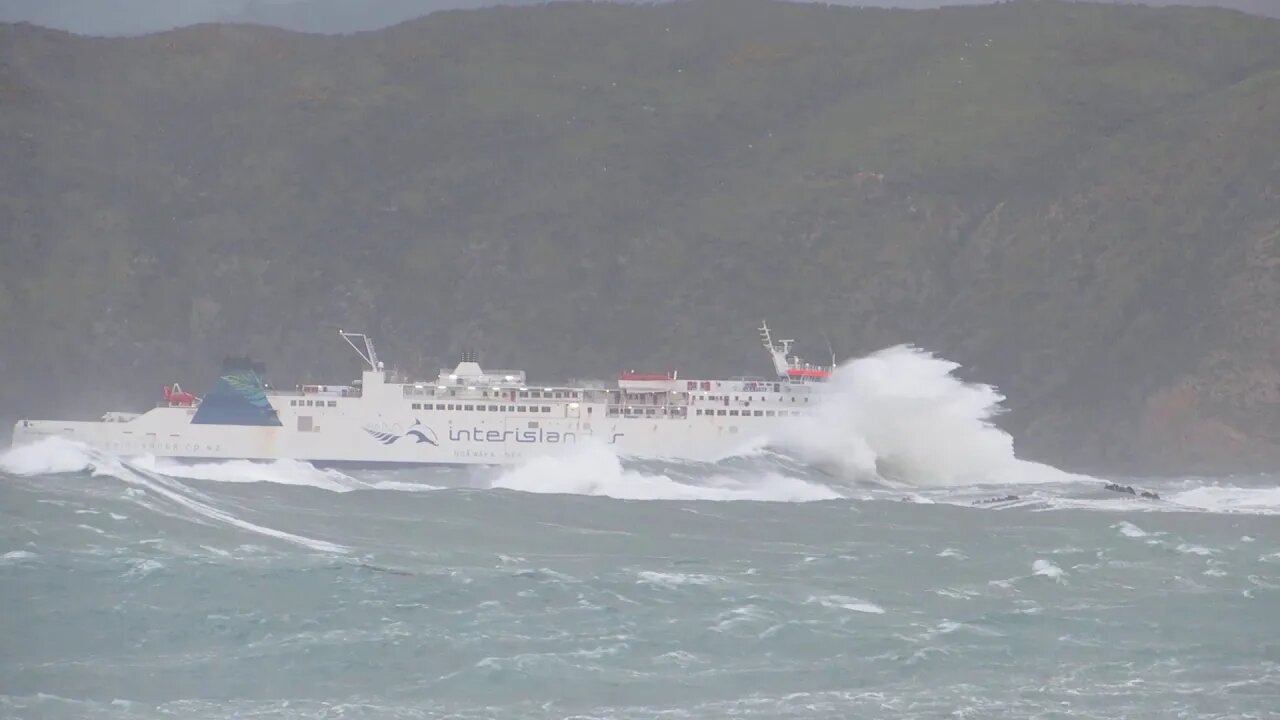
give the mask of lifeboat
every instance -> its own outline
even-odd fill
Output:
[[[667,391],[676,390],[676,373],[672,372],[666,373],[646,373],[629,370],[620,373],[618,377],[618,385],[620,389],[640,391]]]
[[[675,379],[674,373],[644,373],[633,371],[622,371],[617,379],[625,381],[670,381]]]
[[[826,379],[830,377],[831,372],[823,369],[809,368],[790,368],[786,370],[786,375],[790,378],[813,379]]]
[[[183,391],[176,382],[171,386],[166,384],[163,389],[163,396],[165,401],[169,406],[186,407],[190,407],[194,405],[197,399],[193,394]]]

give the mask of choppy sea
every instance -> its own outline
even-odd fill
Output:
[[[843,420],[843,440],[826,439],[826,458],[756,449],[712,463],[632,462],[593,447],[511,468],[344,473],[294,462],[178,465],[151,458],[122,459],[63,441],[23,447],[0,454],[0,718],[1280,718],[1280,476],[1092,479],[1017,460],[985,418],[991,408],[964,401],[982,388],[942,384],[925,414],[873,372],[879,400],[858,393],[878,413]],[[1134,487],[1135,495],[1104,487],[1108,481]]]

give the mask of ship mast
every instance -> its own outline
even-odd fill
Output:
[[[769,351],[777,376],[793,381],[801,381],[828,377],[835,364],[833,355],[832,368],[824,368],[804,361],[800,358],[789,353],[794,339],[782,339],[775,342],[772,338],[767,323],[763,321],[759,330],[764,347]]]
[[[377,355],[372,338],[362,333],[351,333],[340,329],[339,333],[343,338],[360,356],[369,366],[372,371],[380,371],[384,365],[378,361]],[[362,350],[353,340],[358,339],[362,341],[364,347]]]
[[[762,324],[759,329],[764,347],[769,351],[776,373],[780,377],[785,377],[790,366],[788,356],[793,339],[782,339],[775,345],[766,321],[762,320]]]

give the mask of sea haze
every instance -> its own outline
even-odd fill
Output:
[[[954,380],[949,362],[899,346],[839,368],[822,412],[768,443],[707,464],[629,461],[588,446],[516,467],[344,473],[292,462],[180,465],[156,458],[121,459],[64,440],[10,449],[0,465],[0,716],[26,718],[420,718],[939,718],[1262,718],[1280,708],[1280,477],[1096,479],[1017,459],[1009,437],[988,424],[1001,399],[995,389]]]

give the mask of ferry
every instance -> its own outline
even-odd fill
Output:
[[[288,392],[268,386],[263,365],[246,358],[228,358],[208,393],[200,398],[175,384],[165,386],[157,405],[143,413],[109,412],[96,421],[18,420],[13,431],[14,446],[53,436],[70,439],[125,457],[150,456],[187,462],[299,460],[321,467],[374,467],[513,464],[591,441],[605,444],[621,457],[710,461],[765,442],[787,418],[799,416],[818,402],[820,385],[828,380],[834,366],[812,365],[789,352],[794,340],[774,340],[767,323],[762,323],[759,336],[772,361],[774,376],[727,379],[683,379],[675,372],[621,372],[613,385],[581,383],[549,387],[528,382],[524,371],[483,369],[474,353],[464,352],[455,367],[442,369],[433,380],[411,380],[386,370],[369,335],[339,330],[339,335],[360,356],[365,366],[358,380],[342,385],[303,384]]]

